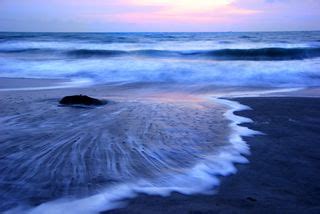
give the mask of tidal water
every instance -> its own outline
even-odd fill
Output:
[[[193,83],[234,86],[277,86],[281,87],[294,86],[319,86],[320,50],[320,32],[307,32],[233,33],[228,33],[52,33],[0,33],[0,76],[13,77],[25,77],[68,78],[75,81],[91,83],[124,82],[158,82]]]
[[[0,33],[0,77],[47,78],[38,89],[14,91],[11,87],[0,92],[0,212],[19,213],[97,213],[123,206],[122,200],[134,197],[140,193],[168,196],[172,191],[187,194],[211,194],[219,184],[219,177],[236,173],[235,163],[248,163],[244,155],[249,154],[249,148],[241,137],[259,133],[238,125],[252,120],[236,116],[232,112],[249,108],[238,103],[216,98],[225,94],[236,94],[240,88],[270,88],[274,91],[297,87],[320,86],[320,32],[231,33]],[[81,93],[108,100],[108,105],[97,107],[62,107],[57,103],[62,96]],[[72,87],[67,89],[43,87],[50,78],[72,80]]]

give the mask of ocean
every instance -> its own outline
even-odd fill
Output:
[[[122,82],[156,82],[192,84],[201,84],[233,86],[273,86],[277,87],[308,86],[319,86],[320,50],[320,32],[262,32],[240,33],[230,32],[228,33],[0,33],[0,74],[3,77],[68,78],[75,82],[91,84]]]
[[[250,154],[250,149],[242,137],[264,134],[239,125],[253,120],[235,115],[235,111],[251,109],[233,100],[220,99],[242,93],[246,96],[279,91],[286,92],[306,87],[318,87],[320,83],[320,32],[246,32],[240,33],[230,32],[226,33],[0,33],[0,84],[0,125],[0,212],[14,213],[97,213],[125,206],[125,200],[141,194],[168,196],[174,192],[190,195],[197,194],[213,194],[220,183],[220,177],[237,173],[236,164],[248,163],[246,156]],[[68,107],[59,105],[59,100],[63,97],[75,94],[84,94],[107,101],[106,105],[97,107],[77,106]],[[69,80],[62,84],[56,79]],[[15,88],[19,83],[28,85]],[[41,87],[33,86],[37,80]]]

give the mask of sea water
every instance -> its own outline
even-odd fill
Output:
[[[229,33],[0,33],[0,76],[5,77],[67,78],[69,79],[94,83],[127,82],[136,82],[197,83],[215,85],[240,86],[277,86],[281,87],[294,86],[319,86],[320,50],[320,32],[267,32],[235,33]]]
[[[234,163],[248,163],[244,155],[249,153],[248,145],[240,137],[259,133],[238,125],[252,120],[236,116],[233,112],[249,108],[235,102],[218,99],[210,93],[201,93],[212,86],[216,91],[220,88],[259,87],[270,88],[274,91],[295,87],[319,86],[320,50],[320,32],[292,32],[258,33],[0,33],[0,77],[47,78],[72,79],[72,87],[79,86],[86,88],[79,89],[36,91],[9,92],[12,88],[1,92],[0,133],[0,212],[17,213],[95,213],[123,206],[122,200],[135,196],[140,193],[168,196],[172,191],[186,194],[213,193],[219,182],[219,176],[224,176],[237,172]],[[93,108],[67,108],[57,105],[59,97],[66,93],[90,93],[98,97],[110,100],[107,106]],[[238,93],[229,89],[229,96]]]

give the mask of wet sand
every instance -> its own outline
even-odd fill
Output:
[[[221,184],[216,195],[205,196],[201,195],[186,196],[177,193],[167,198],[142,195],[135,199],[129,201],[129,205],[125,208],[108,212],[113,214],[132,213],[195,213],[199,214],[206,213],[320,213],[320,207],[320,102],[320,98],[310,98],[280,97],[264,98],[239,98],[234,100],[249,106],[254,110],[240,112],[236,114],[254,119],[254,123],[243,125],[255,130],[263,131],[266,135],[245,138],[251,148],[251,155],[247,157],[251,163],[243,165],[237,165],[238,173],[232,176],[222,178]]]

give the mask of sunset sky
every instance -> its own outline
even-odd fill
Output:
[[[320,30],[320,0],[109,0],[0,0],[0,31],[55,31],[69,32],[78,31],[109,32],[146,31],[247,31],[268,31],[291,30]]]

